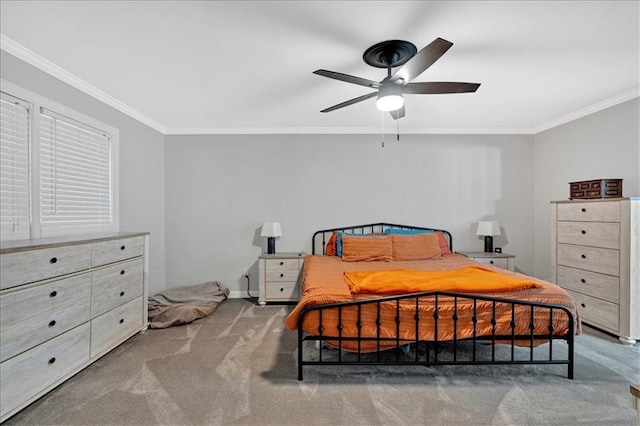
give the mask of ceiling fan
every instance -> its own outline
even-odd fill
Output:
[[[321,69],[312,72],[318,75],[375,89],[376,91],[348,100],[320,111],[325,113],[339,109],[374,97],[378,97],[376,105],[379,110],[389,112],[394,119],[404,118],[405,112],[403,94],[446,94],[475,92],[481,84],[477,83],[453,82],[410,82],[436,62],[454,43],[438,37],[419,52],[414,44],[403,40],[389,40],[378,43],[368,48],[363,55],[364,62],[373,67],[387,69],[387,76],[379,82],[332,71]],[[396,67],[400,67],[393,75],[391,70]]]

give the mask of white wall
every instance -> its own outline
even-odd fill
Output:
[[[534,136],[534,196],[535,218],[535,275],[544,279],[551,278],[550,216],[551,212],[550,201],[567,199],[569,195],[569,186],[568,182],[604,178],[623,178],[623,196],[640,196],[640,125],[639,98],[629,101],[540,133]]]
[[[120,203],[119,207],[120,227],[121,231],[150,231],[149,293],[153,294],[165,288],[165,239],[164,188],[164,135],[76,89],[3,51],[1,55],[1,78],[119,129],[120,140],[119,149],[119,185]]]
[[[277,242],[277,251],[310,250],[310,240],[313,232],[320,229],[381,221],[445,228],[453,233],[455,250],[483,250],[483,242],[475,234],[475,222],[485,219],[497,219],[506,234],[495,239],[496,245],[517,256],[516,268],[528,273],[533,273],[533,202],[532,137],[507,135],[402,135],[400,143],[388,135],[385,148],[381,148],[380,135],[219,135],[215,136],[166,136],[166,228],[167,288],[218,279],[232,291],[246,294],[246,281],[242,276],[247,270],[251,274],[253,294],[257,288],[256,261],[266,244],[258,235],[263,221],[280,221],[284,234]]]

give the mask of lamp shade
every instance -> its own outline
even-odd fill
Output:
[[[499,224],[495,221],[479,221],[477,228],[477,235],[482,236],[492,236],[501,235]]]
[[[281,226],[279,222],[264,222],[261,232],[261,237],[278,237],[282,235]]]

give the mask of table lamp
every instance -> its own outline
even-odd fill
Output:
[[[262,227],[261,233],[261,237],[267,237],[267,254],[275,254],[275,238],[282,235],[280,222],[265,222]]]
[[[493,252],[493,236],[501,235],[499,224],[495,221],[479,221],[477,228],[477,235],[484,236],[484,252],[488,253]]]

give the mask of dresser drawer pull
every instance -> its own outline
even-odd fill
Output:
[[[493,264],[494,264],[494,261],[492,260],[488,263]]]
[[[582,259],[586,259],[586,255],[584,254],[582,254],[581,257]]]
[[[52,257],[54,258],[51,258],[49,262],[51,263],[49,264],[55,264],[57,261],[58,260],[57,257]]]
[[[120,250],[125,250],[126,246],[125,248],[125,245],[122,245],[120,248]]]
[[[586,230],[581,230],[581,234],[584,235],[586,234]]]
[[[53,357],[49,359],[48,364],[51,365],[55,363],[56,362],[56,358],[54,357]]]
[[[582,212],[586,212],[586,208],[582,208],[581,210]]]
[[[56,321],[54,320],[53,320],[49,322],[48,326],[51,327],[55,326],[56,325]]]
[[[284,292],[284,288],[280,288],[280,292]]]
[[[284,263],[282,260],[280,263],[281,266],[285,264]]]
[[[125,294],[125,292],[123,291],[120,292],[120,297],[123,297]]]
[[[581,303],[581,307],[584,308],[586,308],[586,305],[583,303]]]
[[[281,278],[285,276],[284,275],[282,272],[280,275]]]
[[[121,270],[120,274],[123,275],[125,274],[125,270]]]
[[[124,319],[120,319],[119,323],[122,324],[124,323]]]
[[[53,298],[57,296],[57,291],[52,291],[49,295],[50,298]]]
[[[586,281],[584,278],[580,280],[582,284],[583,283],[586,283]]]

